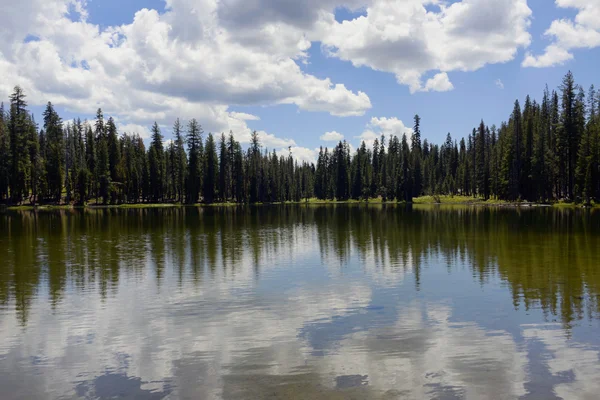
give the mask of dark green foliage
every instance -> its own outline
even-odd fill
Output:
[[[222,133],[219,142],[219,168],[218,193],[220,201],[227,202],[231,198],[232,188],[231,182],[232,178],[232,172],[231,168],[232,164],[232,154],[229,149],[227,139],[224,133]]]
[[[110,177],[112,182],[122,182],[121,172],[119,168],[121,159],[120,143],[119,142],[117,130],[114,121],[112,117],[110,117],[107,123],[106,127],[107,135],[108,153],[109,165]]]
[[[104,119],[102,110],[98,108],[95,124],[94,138],[96,143],[96,163],[94,172],[96,189],[96,200],[97,202],[101,197],[104,204],[108,204],[110,193],[110,170],[108,146],[108,141]]]
[[[185,190],[185,185],[187,177],[187,159],[185,151],[182,127],[179,118],[175,121],[173,129],[174,141],[174,152],[173,175],[176,197],[176,201],[181,202],[183,201]]]
[[[148,155],[150,186],[150,193],[154,202],[162,202],[164,197],[165,186],[165,176],[166,172],[165,157],[163,145],[163,137],[157,123],[155,122],[152,128],[152,141],[149,150]]]
[[[0,202],[7,201],[9,197],[9,187],[11,175],[10,154],[10,138],[8,128],[6,124],[7,116],[4,109],[4,105],[3,102],[0,106]]]
[[[62,121],[49,101],[43,114],[44,118],[45,144],[46,177],[48,186],[48,198],[56,202],[60,202],[62,189],[64,181],[64,171],[65,151],[63,139]]]
[[[20,203],[24,197],[28,196],[28,181],[31,185],[30,176],[31,170],[31,162],[28,145],[28,135],[31,124],[31,120],[26,107],[25,95],[20,87],[16,86],[10,98],[10,107],[8,123],[10,150],[10,194],[12,203]]]
[[[412,137],[378,137],[370,149],[364,142],[351,155],[349,143],[341,142],[332,149],[320,148],[315,165],[295,160],[292,148],[284,155],[262,148],[258,132],[253,132],[246,151],[233,135],[220,135],[217,143],[211,134],[204,144],[202,128],[194,118],[188,122],[185,134],[178,118],[173,125],[172,139],[165,150],[159,124],[154,123],[148,152],[140,135],[124,133],[120,137],[112,117],[105,122],[102,110],[98,109],[93,124],[76,120],[64,124],[52,104],[48,103],[44,112],[43,129],[39,129],[28,110],[23,90],[17,86],[10,98],[10,109],[0,106],[0,202],[17,204],[27,199],[32,205],[43,201],[82,204],[94,199],[96,203],[179,202],[193,203],[222,201],[243,203],[300,201],[314,196],[320,199],[361,200],[378,197],[383,200],[410,201],[423,193],[433,195],[466,195],[486,199],[541,201],[566,199],[587,204],[600,201],[600,118],[598,93],[592,85],[587,95],[568,72],[558,92],[545,89],[541,104],[527,95],[523,109],[516,100],[508,121],[488,128],[483,121],[469,135],[455,142],[449,132],[440,146],[421,139],[421,118],[415,115]]]
[[[423,178],[421,164],[422,160],[421,147],[421,142],[420,119],[419,115],[415,115],[414,120],[414,125],[412,138],[411,151],[412,160],[411,167],[413,176],[412,179],[412,190],[413,196],[419,196],[422,192],[422,180]]]
[[[202,186],[203,164],[203,152],[202,129],[195,119],[189,120],[187,135],[188,156],[189,158],[187,182],[187,191],[186,202],[190,204],[196,203],[199,199]]]
[[[255,130],[252,134],[250,147],[248,151],[248,163],[249,185],[250,194],[249,199],[252,204],[260,201],[259,197],[261,180],[261,172],[262,170],[261,165],[260,142],[258,136],[258,134]]]
[[[476,160],[477,182],[477,189],[479,194],[483,196],[486,201],[489,197],[489,162],[487,148],[487,135],[488,131],[483,121],[481,121],[476,138]]]
[[[204,168],[205,172],[203,186],[203,201],[206,203],[214,203],[216,196],[218,173],[218,160],[216,146],[212,133],[209,133],[206,143],[205,151]]]

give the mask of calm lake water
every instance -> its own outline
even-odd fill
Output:
[[[0,213],[0,399],[69,399],[73,398],[184,399],[598,399],[600,395],[600,213],[580,210],[340,205],[336,206],[303,206],[16,212]]]

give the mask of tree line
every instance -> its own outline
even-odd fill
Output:
[[[545,89],[541,103],[526,97],[523,107],[516,100],[507,122],[489,127],[483,121],[458,143],[448,132],[445,142],[439,145],[421,139],[420,117],[415,115],[412,137],[380,136],[369,149],[364,141],[352,155],[348,142],[342,141],[333,148],[320,149],[316,164],[296,161],[291,152],[280,155],[261,146],[257,132],[253,133],[248,148],[244,149],[231,132],[215,138],[210,132],[206,137],[200,124],[194,118],[184,125],[178,118],[173,125],[173,139],[165,145],[160,127],[154,122],[149,149],[138,134],[118,133],[112,116],[105,120],[102,110],[98,109],[95,120],[63,122],[51,103],[46,104],[41,130],[28,110],[24,91],[17,86],[11,96],[8,111],[0,106],[0,201],[8,204],[71,203],[81,205],[91,202],[105,204],[178,202],[187,204],[225,202],[248,203],[298,201],[311,198],[338,200],[380,198],[385,201],[410,201],[420,195],[461,195],[512,201],[523,200],[537,202],[564,200],[586,203],[600,200],[600,94],[591,86],[587,94],[568,71],[557,91]]]

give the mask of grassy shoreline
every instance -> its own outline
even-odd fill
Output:
[[[592,204],[591,206],[585,207],[581,204],[560,202],[548,203],[512,202],[494,199],[485,200],[480,198],[475,198],[468,196],[423,196],[413,199],[412,205],[446,205],[469,206],[512,207],[544,207],[565,208],[600,208],[600,204]],[[160,208],[197,207],[233,207],[247,205],[243,203],[236,203],[229,202],[225,203],[215,203],[209,204],[199,203],[193,204],[169,203],[145,203],[110,205],[102,205],[90,204],[82,206],[68,205],[30,205],[8,206],[0,206],[0,210],[20,211],[43,210],[95,209],[137,209]],[[372,198],[367,201],[361,200],[349,200],[345,201],[329,200],[321,200],[314,198],[306,200],[285,202],[265,203],[259,203],[254,205],[308,205],[365,204],[406,204],[406,202],[384,201],[380,198]]]

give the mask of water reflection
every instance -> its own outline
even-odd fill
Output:
[[[600,389],[599,329],[600,303],[600,215],[584,211],[541,209],[530,210],[385,206],[284,206],[280,207],[188,208],[130,210],[68,210],[48,212],[13,212],[0,215],[0,387],[7,389],[2,398],[130,398],[307,398],[434,398],[439,399],[594,398]]]

